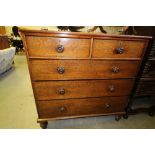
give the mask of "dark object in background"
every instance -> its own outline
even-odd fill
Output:
[[[20,29],[16,26],[13,26],[12,29],[13,34],[16,38],[17,36],[20,37],[19,32],[18,30]]]
[[[12,46],[15,47],[16,47],[16,53],[17,53],[22,50],[23,50],[23,42],[20,37],[19,32],[19,28],[17,26],[13,26],[12,29],[13,35],[12,33],[12,38],[10,39],[11,41]]]
[[[153,38],[152,42],[151,42],[142,64],[141,66],[141,70],[138,76],[138,78],[135,84],[135,88],[131,97],[129,104],[127,108],[127,114],[136,114],[142,112],[146,112],[151,116],[153,116],[155,113],[155,26],[136,26],[134,27],[136,34],[136,35],[147,36],[152,36]],[[146,101],[144,105],[144,100]],[[138,100],[138,105],[137,103]]]
[[[98,27],[102,33],[107,33],[103,28],[103,26],[94,26],[93,28],[88,30],[88,32],[94,32]]]
[[[81,32],[79,30],[85,27],[83,26],[57,26],[58,30],[63,31],[68,31],[68,30],[72,32]]]
[[[102,26],[99,26],[100,31],[103,33],[107,33],[103,28]]]
[[[137,35],[137,31],[136,31],[134,26],[127,26],[125,31],[124,32],[125,35]]]
[[[121,31],[120,30],[121,34],[130,35],[136,34],[136,32],[134,26],[122,26],[122,30]],[[88,32],[93,32],[98,28],[99,28],[101,32],[107,34],[105,33],[109,33],[105,30],[104,30],[103,26],[94,26],[93,28],[88,30]]]

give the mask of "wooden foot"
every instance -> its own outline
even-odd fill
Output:
[[[154,112],[153,111],[149,111],[151,112],[148,112],[149,116],[154,116]]]
[[[115,120],[118,121],[121,119],[121,115],[115,115]]]
[[[46,129],[47,128],[48,122],[46,121],[44,122],[40,122],[40,126],[42,129]]]
[[[123,117],[124,119],[128,119],[128,114],[124,114]]]

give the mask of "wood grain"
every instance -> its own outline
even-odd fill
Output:
[[[64,38],[46,37],[38,37],[26,36],[26,40],[28,53],[29,56],[51,57],[55,58],[59,57],[59,58],[63,57],[80,58],[84,58],[89,57],[90,45],[91,40],[89,39],[82,39]],[[62,45],[64,46],[64,50],[62,53],[58,53],[56,50],[56,49],[58,45]]]
[[[109,97],[96,98],[78,99],[61,100],[43,101],[37,101],[37,106],[39,117],[40,118],[52,118],[70,116],[74,117],[77,116],[84,115],[101,114],[105,114],[116,113],[124,111],[128,101],[128,97],[126,96],[122,97],[113,97],[109,98]]]
[[[59,99],[78,98],[94,97],[111,96],[119,96],[130,95],[130,93],[133,83],[134,80],[128,79],[122,80],[91,80],[71,81],[67,81],[39,82],[33,82],[34,86],[37,100],[44,100]],[[65,90],[65,94],[62,95],[58,92],[61,90]]]
[[[46,127],[49,120],[73,118],[90,116],[111,115],[121,115],[125,114],[125,109],[134,84],[148,43],[151,37],[122,35],[109,35],[89,33],[56,32],[50,31],[28,30],[20,30],[26,52],[29,70],[35,99],[39,117],[38,122],[41,122],[41,127]],[[116,48],[121,48],[125,49],[122,54],[116,54]],[[57,49],[58,45],[62,45],[61,48]],[[113,69],[113,68],[115,68],[115,73]]]
[[[132,78],[136,76],[139,66],[140,61],[112,61],[92,60],[35,60],[31,59],[30,62],[32,72],[32,76],[33,80],[62,80],[81,79],[92,79],[119,78]],[[58,71],[59,67],[64,69],[64,73],[60,74]],[[114,68],[118,68],[118,72],[115,72]]]
[[[94,39],[93,50],[92,57],[97,58],[115,58],[140,58],[142,56],[144,47],[145,47],[145,41],[134,41],[118,40],[106,40]],[[123,47],[125,51],[125,52],[121,54],[117,54],[115,50],[120,47]]]

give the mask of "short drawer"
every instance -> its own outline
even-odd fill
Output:
[[[139,68],[139,61],[112,61],[92,60],[30,60],[31,69],[32,77],[33,80],[57,80],[86,79],[96,79],[115,78],[124,78],[135,77]]]
[[[104,115],[112,113],[110,114],[112,114],[120,112],[124,112],[128,101],[128,97],[113,97],[107,98],[109,97],[106,97],[102,98],[97,98],[81,99],[77,99],[61,100],[43,101],[37,101],[37,106],[39,118],[48,118],[74,117],[89,115],[103,114]]]
[[[45,37],[40,37],[30,36],[26,36],[26,41],[28,53],[29,56],[34,57],[41,57],[60,58],[86,58],[89,56],[90,46],[90,39],[81,39],[67,38],[63,38]]]
[[[143,53],[144,48],[146,43],[146,41],[134,41],[116,40],[105,40],[95,39],[93,45],[93,50],[92,57],[97,58],[141,58]]]
[[[36,99],[37,100],[44,100],[59,99],[78,98],[93,97],[112,96],[122,96],[129,95],[132,88],[133,82],[135,80],[129,79],[123,79],[121,80],[91,80],[71,81],[63,81],[37,82],[33,82]]]

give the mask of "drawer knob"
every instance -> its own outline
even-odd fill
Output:
[[[125,50],[124,49],[123,47],[118,47],[120,48],[116,48],[116,53],[119,54],[123,54]]]
[[[59,108],[60,112],[65,112],[66,111],[66,107],[63,106]]]
[[[62,53],[64,50],[64,46],[62,45],[57,45],[56,50],[58,53]]]
[[[115,73],[119,73],[120,69],[119,67],[115,66],[112,68],[112,71]]]
[[[65,89],[61,88],[58,90],[58,92],[60,95],[64,95],[65,93]]]
[[[63,74],[65,71],[64,67],[58,67],[57,70],[59,74]]]
[[[110,108],[110,104],[106,103],[105,106],[105,108]]]
[[[110,85],[109,88],[110,92],[114,92],[115,90],[115,89],[114,85]]]

